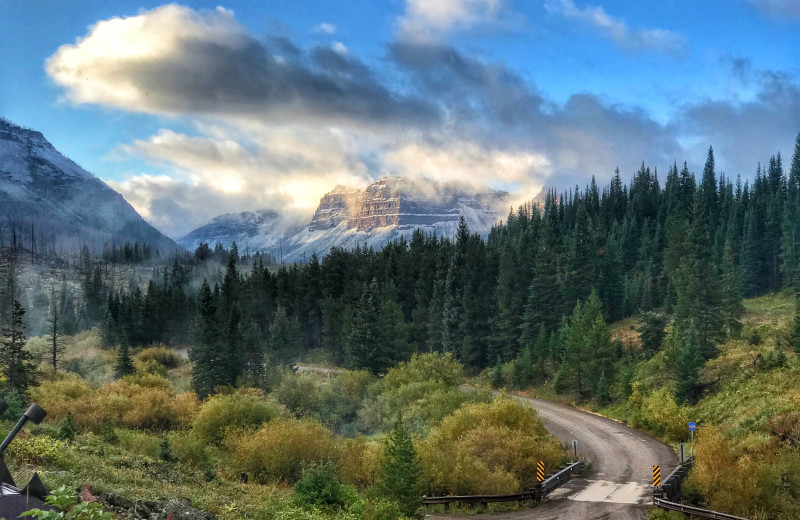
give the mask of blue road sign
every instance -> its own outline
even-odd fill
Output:
[[[689,430],[694,431],[695,431],[696,427],[696,423],[694,422],[689,422],[688,424]]]

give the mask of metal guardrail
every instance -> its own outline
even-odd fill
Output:
[[[688,475],[689,471],[693,466],[694,458],[692,457],[672,471],[664,481],[662,485],[655,489],[653,493],[653,505],[660,508],[679,512],[689,515],[705,518],[725,520],[749,520],[744,518],[723,513],[686,505],[677,502],[681,496],[681,485]]]
[[[423,497],[423,505],[437,505],[441,504],[445,506],[446,511],[449,507],[449,503],[479,504],[484,507],[489,503],[495,503],[532,500],[539,501],[552,491],[570,479],[571,476],[581,471],[584,465],[584,461],[579,461],[569,465],[550,475],[535,488],[531,490],[511,494],[495,495],[473,495],[455,496]]]
[[[705,518],[723,520],[748,520],[748,519],[736,516],[695,507],[669,501],[658,497],[654,497],[654,505],[661,508],[669,510],[681,512],[690,515]]]

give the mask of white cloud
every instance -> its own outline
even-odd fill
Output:
[[[397,171],[407,177],[422,177],[443,182],[487,183],[496,188],[513,191],[519,201],[529,200],[538,194],[553,171],[552,163],[545,155],[527,150],[506,150],[488,147],[476,142],[464,141],[452,141],[439,146],[423,141],[416,140],[388,152],[385,157],[387,167]]]
[[[686,38],[680,34],[666,29],[648,29],[632,30],[623,19],[610,16],[601,6],[587,6],[581,9],[571,0],[546,0],[544,6],[549,13],[580,21],[593,26],[602,31],[622,48],[636,51],[649,50],[671,54],[679,54],[685,50],[687,43]]]
[[[341,55],[346,55],[348,52],[348,48],[341,42],[336,41],[331,44],[331,49]]]
[[[163,129],[148,139],[121,146],[118,153],[138,157],[173,171],[173,176],[135,175],[124,181],[109,183],[117,190],[139,211],[172,236],[180,236],[222,213],[271,208],[287,216],[302,218],[310,216],[322,196],[336,184],[359,185],[371,179],[367,166],[360,162],[348,138],[336,130],[279,129],[249,128],[250,138],[244,138],[239,132],[218,127],[206,128],[208,136],[195,137]]]
[[[751,4],[769,16],[778,19],[783,19],[787,18],[800,19],[800,1],[796,0],[746,0]]]
[[[334,34],[337,30],[335,26],[331,23],[323,22],[314,27],[313,32],[320,34]]]
[[[451,31],[468,29],[479,24],[491,24],[496,21],[504,6],[504,0],[406,0],[406,11],[399,21],[399,34],[402,39],[419,42],[435,41],[440,39]]]

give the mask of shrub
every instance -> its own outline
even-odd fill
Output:
[[[436,353],[426,353],[424,354],[416,354],[407,362],[400,363],[389,370],[383,380],[383,384],[388,388],[398,388],[414,382],[437,381],[447,386],[458,386],[463,380],[464,374],[462,365],[449,353],[443,355]]]
[[[365,489],[373,485],[377,479],[383,448],[379,442],[368,440],[361,436],[353,438],[341,438],[337,439],[335,458],[341,480],[344,484],[351,484],[361,489]]]
[[[263,424],[285,414],[285,409],[273,399],[264,396],[260,391],[249,389],[230,394],[221,394],[210,397],[201,405],[194,420],[193,431],[201,440],[216,445],[221,444],[227,431],[235,429],[242,430],[256,430]]]
[[[345,505],[345,496],[344,487],[337,477],[337,467],[329,460],[321,463],[313,463],[304,467],[300,478],[294,486],[295,499],[305,505],[339,508]]]
[[[71,412],[68,412],[66,416],[59,426],[58,435],[61,440],[66,440],[70,441],[75,439],[75,438],[79,432],[77,425]]]
[[[448,494],[478,494],[507,493],[514,490],[533,486],[537,460],[544,460],[548,470],[557,467],[564,459],[564,452],[558,441],[547,434],[534,409],[516,401],[506,398],[498,398],[492,402],[465,405],[443,421],[418,447],[421,457],[425,477],[430,485],[430,492]]]
[[[295,374],[285,377],[273,392],[278,401],[298,416],[311,414],[320,409],[320,391],[319,386],[312,376],[303,374]]]
[[[8,452],[17,464],[37,464],[35,465],[57,463],[61,455],[66,447],[63,441],[57,440],[45,435],[32,436],[25,434],[20,434],[8,448]]]
[[[310,419],[294,419],[278,418],[267,423],[254,433],[235,433],[226,438],[226,446],[230,453],[235,470],[250,474],[256,482],[263,483],[271,481],[286,481],[293,483],[299,478],[303,465],[330,459],[334,455],[332,433],[317,421]]]
[[[144,363],[152,361],[168,369],[175,368],[182,364],[182,360],[179,354],[173,350],[163,345],[155,345],[145,349],[135,356],[136,361]]]
[[[31,397],[48,411],[49,418],[56,420],[64,419],[71,411],[78,427],[98,431],[105,421],[109,421],[118,426],[136,429],[154,429],[161,430],[187,426],[192,420],[198,405],[196,398],[192,393],[182,394],[174,397],[170,395],[169,382],[163,378],[152,374],[137,374],[114,382],[102,385],[96,390],[88,383],[75,376],[65,375],[56,380],[44,382],[38,387],[31,389]]]

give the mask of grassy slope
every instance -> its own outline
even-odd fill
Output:
[[[636,367],[635,380],[639,390],[631,399],[605,408],[601,412],[648,429],[670,442],[688,440],[687,419],[696,421],[699,426],[696,448],[697,466],[689,481],[687,499],[714,509],[755,519],[800,519],[800,447],[780,436],[782,421],[788,414],[800,412],[800,359],[789,348],[787,340],[794,312],[794,299],[786,294],[772,294],[744,301],[743,331],[738,339],[732,339],[720,346],[720,355],[707,363],[702,372],[702,382],[705,386],[703,397],[693,406],[658,405],[673,387],[671,355],[663,351]],[[638,340],[630,329],[637,324],[633,319],[611,325],[615,335],[635,350]],[[649,414],[661,416],[657,421],[648,420]],[[648,402],[648,396],[659,396]],[[781,362],[779,351],[786,357]]]

